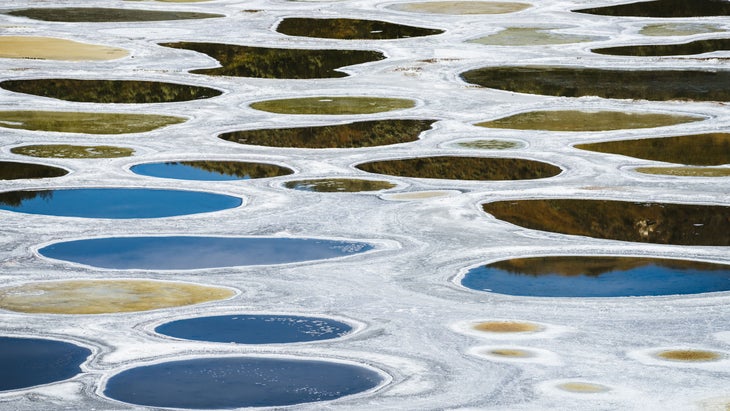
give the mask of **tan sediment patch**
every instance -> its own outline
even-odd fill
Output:
[[[184,283],[143,280],[71,280],[67,281],[39,282],[0,289],[0,308],[7,310],[28,313],[67,314],[99,314],[143,311],[182,306],[232,298],[236,294],[232,289]]]
[[[512,333],[533,332],[541,330],[541,327],[535,324],[523,322],[507,321],[489,321],[487,322],[481,322],[471,326],[475,330],[484,332],[505,333]]]
[[[711,24],[689,23],[691,24],[679,23],[668,23],[664,24],[650,24],[643,27],[638,33],[647,36],[687,36],[697,34],[703,34],[707,33],[720,32],[724,31],[720,25]]]
[[[533,353],[525,350],[517,349],[503,348],[505,349],[493,349],[486,351],[486,354],[502,357],[522,358],[526,358],[533,357]]]
[[[107,146],[85,146],[63,145],[28,145],[12,148],[10,151],[15,154],[43,158],[74,158],[83,159],[96,158],[113,158],[133,156],[134,150],[130,148]]]
[[[496,140],[477,140],[457,143],[457,146],[465,148],[476,149],[502,150],[507,149],[519,148],[523,146],[523,144],[518,142],[505,140]]]
[[[370,114],[411,108],[415,106],[415,102],[409,99],[370,97],[353,97],[349,96],[339,97],[323,97],[296,98],[261,101],[253,103],[249,107],[258,110],[283,114],[310,114],[333,115]]]
[[[451,192],[445,191],[420,191],[418,192],[397,193],[388,195],[386,198],[390,200],[416,200],[432,198],[441,197],[451,194]]]
[[[701,350],[665,350],[667,351],[662,351],[656,354],[657,357],[667,360],[689,362],[695,362],[714,361],[722,358],[721,354],[716,352]]]
[[[83,43],[64,39],[49,37],[15,36],[0,36],[0,57],[5,58],[37,59],[50,60],[83,61],[96,61],[113,60],[129,56],[129,51],[119,48]]]
[[[568,44],[600,40],[604,38],[597,36],[577,35],[551,32],[552,28],[522,27],[509,27],[497,33],[467,41],[470,43],[489,45],[510,46],[527,46]]]
[[[531,7],[530,4],[514,2],[494,2],[472,1],[438,1],[434,2],[420,2],[396,4],[389,7],[391,9],[400,11],[426,13],[441,14],[469,15],[472,14],[500,14],[511,13],[521,11]]]
[[[704,117],[655,113],[637,113],[613,111],[556,110],[554,111],[535,111],[522,113],[490,121],[474,124],[477,126],[489,128],[498,128],[528,130],[571,131],[605,131],[623,129],[648,128],[660,127],[704,120]]]
[[[635,169],[637,172],[646,174],[659,175],[679,176],[686,177],[725,177],[730,176],[730,168],[724,167],[720,168],[698,167],[640,167]]]
[[[565,391],[576,393],[600,393],[610,391],[610,388],[599,384],[588,383],[584,382],[568,382],[557,385],[557,389],[558,388]]]

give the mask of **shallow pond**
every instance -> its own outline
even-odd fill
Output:
[[[460,283],[468,288],[510,295],[545,297],[595,297],[650,296],[705,293],[730,290],[730,266],[692,261],[648,258],[626,257],[566,256],[568,257],[542,257],[513,259],[501,261],[469,270]]]
[[[514,2],[454,1],[435,1],[431,2],[400,3],[387,7],[394,10],[421,13],[446,14],[462,15],[481,14],[500,14],[517,12],[531,7],[530,4]]]
[[[662,359],[673,361],[690,362],[699,362],[714,361],[722,359],[723,355],[720,353],[711,351],[688,349],[682,350],[667,350],[657,353],[656,356]]]
[[[483,204],[484,211],[499,219],[530,229],[607,239],[647,243],[689,245],[730,246],[730,206],[687,204],[638,202],[607,200],[563,199],[529,200],[501,201]]]
[[[653,113],[638,113],[610,111],[553,110],[555,111],[534,111],[522,113],[490,121],[474,124],[482,127],[527,130],[572,131],[603,131],[623,129],[649,128],[673,125],[696,121],[704,120],[703,117]]]
[[[375,97],[331,97],[317,97],[282,99],[255,102],[250,105],[253,109],[282,114],[338,115],[370,114],[410,108],[415,107],[415,101],[407,99]]]
[[[7,310],[26,313],[65,314],[98,314],[145,311],[182,306],[226,299],[234,296],[235,292],[231,289],[186,283],[140,280],[71,280],[63,281],[39,282],[10,287],[0,288],[0,308]]]
[[[8,80],[0,82],[0,87],[9,91],[78,102],[109,103],[153,103],[185,101],[210,98],[223,94],[220,90],[199,86],[151,81],[125,80],[103,80],[81,79],[46,78],[38,79]]]
[[[222,358],[207,358],[173,361],[128,369],[110,377],[103,394],[117,400],[143,406],[196,409],[226,409],[244,407],[278,407],[311,402],[331,400],[373,389],[383,382],[383,377],[375,371],[360,366],[321,360],[256,357],[226,357]]]
[[[691,70],[619,70],[573,67],[545,66],[496,66],[472,70],[462,73],[461,77],[467,82],[485,87],[522,93],[570,97],[591,96],[619,99],[672,100],[720,101],[730,101],[730,71],[720,70],[715,71]]]
[[[224,17],[225,15],[193,12],[148,10],[132,9],[100,8],[74,7],[48,8],[33,8],[9,11],[5,13],[14,16],[25,17],[37,20],[59,22],[97,22],[101,23],[110,22],[140,22],[213,18]]]
[[[682,0],[656,0],[652,1],[645,1],[608,6],[573,10],[575,12],[601,15],[612,16],[649,17],[686,17],[725,16],[730,15],[730,3],[724,0],[694,0],[690,1]]]
[[[527,46],[550,45],[568,44],[575,43],[602,40],[606,38],[598,36],[579,35],[555,32],[552,31],[560,28],[517,27],[509,27],[497,33],[471,40],[468,42],[487,45],[510,46]]]
[[[81,112],[35,111],[0,111],[0,127],[29,130],[73,133],[106,134],[142,133],[170,125],[185,122],[187,118],[171,116],[148,114],[104,113]]]
[[[82,43],[59,38],[30,36],[0,36],[0,58],[35,59],[75,61],[101,61],[118,59],[128,56],[129,52],[123,49],[93,44]]]
[[[709,167],[640,167],[635,169],[635,171],[646,174],[659,175],[664,175],[686,177],[725,177],[730,176],[730,168],[726,167],[711,168]]]
[[[515,158],[495,158],[448,156],[435,156],[370,162],[357,165],[356,167],[366,172],[406,177],[463,180],[513,180],[547,178],[557,175],[562,171],[559,167],[538,161]]]
[[[87,239],[54,243],[40,249],[39,253],[46,257],[102,268],[117,269],[135,269],[166,270],[214,268],[253,265],[266,265],[291,263],[348,256],[371,250],[374,246],[360,242],[298,238],[165,236],[167,237],[115,237]]]
[[[162,46],[191,50],[206,54],[217,60],[223,66],[218,68],[192,70],[191,73],[211,75],[263,78],[294,79],[332,78],[345,77],[349,76],[338,68],[386,59],[380,51],[355,50],[332,50],[269,48],[237,45],[211,43],[176,42],[178,43],[161,43]]]
[[[460,142],[456,144],[459,147],[474,149],[497,150],[502,150],[509,149],[520,148],[524,146],[524,144],[519,142],[504,140],[473,140],[471,141]]]
[[[202,161],[188,161],[139,164],[130,168],[131,172],[141,175],[164,178],[187,180],[222,181],[256,179],[274,177],[292,174],[294,170],[273,164],[233,161]]]
[[[80,366],[91,354],[90,350],[70,343],[54,340],[30,338],[6,337],[0,337],[0,391],[20,389],[68,379],[81,372]]]
[[[622,46],[592,49],[591,51],[598,54],[624,56],[663,56],[686,55],[693,55],[730,50],[730,39],[705,39],[679,44],[663,44]]]
[[[130,188],[93,188],[91,189],[71,189],[12,191],[0,193],[0,209],[23,213],[70,217],[122,219],[137,218],[157,218],[211,212],[238,207],[243,203],[239,197],[203,192],[177,190]]]
[[[126,157],[134,155],[134,150],[130,148],[107,146],[79,146],[60,144],[54,145],[30,145],[15,147],[10,150],[12,153],[26,156],[44,158],[75,158],[79,159],[110,158]]]
[[[712,133],[708,134],[626,140],[581,144],[577,144],[576,148],[604,153],[616,154],[650,160],[681,164],[700,166],[710,166],[730,164],[730,133]]]
[[[697,34],[703,34],[707,33],[720,32],[724,31],[721,25],[694,23],[669,23],[665,24],[650,24],[643,27],[638,33],[647,36],[687,36]]]
[[[287,315],[266,315],[237,314],[184,319],[166,323],[154,328],[157,333],[181,339],[227,343],[254,344],[266,344],[289,343],[325,340],[342,337],[352,331],[352,327],[345,323],[327,318],[295,316]]]
[[[300,180],[287,182],[283,185],[287,188],[304,191],[321,192],[354,192],[377,191],[389,189],[396,187],[396,185],[390,182],[381,180],[349,179],[343,178],[337,179],[329,178],[325,179]]]
[[[287,128],[244,130],[225,133],[217,136],[222,139],[243,144],[277,147],[312,148],[351,148],[368,147],[403,143],[416,141],[422,132],[429,130],[436,120],[418,120],[404,119],[402,120],[379,120],[356,122],[327,126],[318,126]]]
[[[382,21],[344,18],[291,18],[283,19],[275,30],[280,33],[293,36],[298,36],[347,40],[354,40],[359,39],[368,40],[395,39],[416,37],[440,34],[444,32],[443,30],[409,26]]]
[[[32,179],[58,177],[68,174],[67,170],[55,167],[39,164],[4,161],[0,161],[0,180]]]

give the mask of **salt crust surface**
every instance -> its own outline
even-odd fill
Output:
[[[73,171],[59,179],[2,181],[1,190],[99,186],[196,189],[233,194],[248,199],[245,207],[215,213],[150,220],[91,220],[2,212],[1,284],[14,285],[29,281],[80,278],[141,278],[188,281],[239,288],[241,295],[231,300],[177,309],[128,314],[79,316],[0,313],[2,334],[66,339],[94,347],[94,356],[74,380],[0,394],[1,410],[72,409],[140,409],[99,397],[103,382],[121,369],[149,362],[213,355],[269,354],[320,357],[368,364],[389,374],[393,380],[379,390],[323,404],[294,406],[301,410],[336,409],[608,410],[719,409],[730,400],[729,367],[661,361],[647,355],[661,349],[687,347],[727,353],[730,345],[730,293],[658,297],[574,299],[512,297],[463,289],[451,279],[467,267],[510,257],[571,254],[625,255],[698,259],[728,264],[730,256],[725,248],[635,244],[530,231],[494,219],[479,210],[483,201],[556,197],[727,204],[730,179],[645,176],[630,170],[653,162],[572,149],[573,144],[591,141],[727,131],[730,115],[725,104],[612,100],[589,97],[577,99],[516,94],[468,86],[457,73],[484,65],[549,64],[611,68],[722,69],[724,59],[608,57],[590,54],[591,47],[653,42],[677,42],[677,38],[643,37],[637,31],[656,20],[572,14],[567,10],[606,4],[590,0],[544,0],[517,14],[469,16],[416,14],[386,9],[391,2],[360,0],[325,2],[289,2],[281,0],[223,0],[190,4],[109,0],[55,0],[42,6],[89,6],[195,11],[226,14],[228,18],[178,22],[70,24],[34,21],[0,14],[2,34],[50,36],[129,49],[131,56],[111,62],[54,62],[35,60],[0,60],[1,79],[59,77],[158,80],[213,86],[226,94],[209,100],[142,106],[74,103],[0,91],[0,109],[72,110],[187,115],[191,121],[148,133],[105,137],[0,129],[2,159],[20,160],[8,150],[25,143],[109,144],[136,148],[136,157],[94,160],[42,160]],[[293,167],[298,178],[364,177],[351,165],[375,159],[419,155],[465,155],[449,143],[466,138],[526,141],[518,150],[494,150],[483,155],[530,158],[557,164],[567,171],[549,180],[502,182],[451,181],[385,177],[399,186],[391,192],[457,190],[462,194],[394,202],[371,194],[316,195],[281,188],[279,178],[232,182],[182,182],[133,175],[127,167],[140,162],[210,158],[270,162]],[[69,238],[148,234],[292,236],[389,240],[400,246],[343,259],[278,266],[168,272],[97,270],[44,259],[33,253],[37,245]],[[344,316],[365,325],[349,338],[322,343],[257,347],[172,341],[150,334],[145,323],[232,311]],[[167,41],[206,41],[277,47],[376,49],[391,58],[345,69],[352,77],[320,80],[273,80],[199,76],[185,71],[217,64],[205,55],[155,45]],[[216,139],[217,134],[238,129],[324,125],[368,118],[441,118],[418,142],[394,146],[344,150],[277,149],[239,145]],[[519,112],[550,109],[622,110],[704,115],[708,120],[658,129],[560,134],[551,132],[483,129],[470,124]],[[344,41],[288,37],[272,31],[279,19],[291,17],[361,17],[448,30],[439,36],[383,41]],[[320,95],[368,95],[416,99],[414,109],[364,116],[284,116],[249,109],[247,104],[259,100]],[[609,37],[606,41],[543,47],[491,47],[463,42],[511,26],[537,25],[572,25],[571,33]],[[502,319],[545,324],[547,330],[570,330],[544,338],[493,339],[453,332],[454,323]],[[529,361],[493,361],[468,354],[484,344],[553,353],[560,363],[545,364],[540,354]],[[610,393],[572,394],[553,387],[573,380],[610,386]],[[0,10],[39,6],[34,0],[6,0]],[[681,19],[723,25],[723,18]]]

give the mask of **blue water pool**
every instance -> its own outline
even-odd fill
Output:
[[[507,260],[501,261],[469,270],[461,282],[465,287],[477,290],[519,296],[556,297],[599,297],[648,296],[692,294],[730,290],[730,266],[685,260],[621,257],[539,257]]]
[[[0,391],[19,389],[69,379],[81,371],[80,366],[92,352],[88,349],[66,342],[45,339],[6,337],[0,337]]]
[[[327,361],[254,357],[229,357],[225,358],[208,358],[174,361],[129,369],[110,378],[104,392],[106,396],[124,402],[146,406],[197,409],[217,409],[247,407],[271,407],[330,400],[366,391],[379,385],[384,379],[376,372],[364,367]]]
[[[273,164],[230,161],[182,161],[178,162],[146,163],[133,166],[130,170],[135,173],[141,175],[163,178],[190,180],[217,181],[242,180],[273,177],[292,174],[294,170]]]
[[[255,265],[279,264],[340,257],[364,252],[373,248],[369,243],[314,239],[258,237],[209,237],[187,236],[169,236],[165,237],[114,237],[89,239],[55,243],[40,249],[39,253],[47,257],[103,268],[120,269],[153,269],[160,270],[193,269]]]
[[[353,328],[347,324],[334,320],[325,318],[279,315],[254,315],[238,314],[184,319],[165,323],[155,328],[155,332],[173,337],[184,339],[215,342],[251,344],[287,343],[324,340],[341,337],[349,333]]]
[[[210,212],[237,207],[242,204],[242,200],[237,197],[204,192],[173,190],[132,188],[94,188],[90,189],[72,189],[17,191],[0,193],[0,209],[26,213],[73,217],[121,219],[138,218],[156,218]]]

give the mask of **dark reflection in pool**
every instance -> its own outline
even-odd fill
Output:
[[[117,400],[139,405],[170,408],[207,409],[221,409],[245,407],[272,407],[331,400],[373,389],[384,380],[378,373],[365,367],[319,360],[255,357],[228,357],[224,358],[205,358],[165,362],[126,370],[110,378],[103,394]]]
[[[390,182],[381,180],[349,179],[331,179],[318,179],[290,181],[283,185],[287,188],[304,191],[321,192],[353,192],[376,191],[394,188],[396,185]]]
[[[199,86],[151,81],[127,80],[107,80],[46,78],[38,79],[8,80],[0,82],[0,87],[10,91],[59,99],[68,101],[102,103],[149,103],[176,102],[210,98],[223,94],[219,90]]]
[[[377,146],[404,143],[418,140],[420,133],[430,129],[435,120],[421,120],[403,119],[401,120],[383,120],[363,121],[337,125],[271,129],[242,130],[221,134],[218,138],[243,144],[277,147],[316,148],[353,148]]]
[[[31,179],[58,177],[68,174],[68,171],[60,168],[39,164],[26,163],[6,161],[0,161],[0,180]]]
[[[0,193],[0,209],[31,214],[37,214],[72,217],[121,219],[138,218],[156,218],[210,212],[237,207],[242,204],[242,200],[237,197],[204,192],[152,189],[108,188],[96,188],[94,189],[69,189],[14,191]]]
[[[221,181],[275,177],[292,174],[294,170],[273,164],[232,161],[200,161],[188,161],[139,164],[131,167],[131,171],[137,174],[148,176],[165,178],[189,180]]]
[[[730,266],[684,260],[624,257],[570,256],[568,257],[543,257],[514,259],[501,261],[469,270],[461,282],[467,288],[511,295],[547,297],[606,297],[629,296],[649,296],[704,293],[730,290]]]
[[[347,40],[360,39],[373,40],[418,37],[444,33],[443,30],[409,26],[382,21],[341,18],[284,18],[275,30],[286,35]]]
[[[136,22],[178,20],[199,19],[225,17],[225,15],[193,12],[169,11],[129,9],[101,8],[73,7],[65,7],[61,8],[33,8],[10,11],[6,13],[15,16],[31,18],[37,20],[59,22]]]
[[[604,153],[619,154],[644,159],[690,165],[710,166],[730,164],[730,133],[711,133],[707,134],[641,139],[604,142],[575,145],[576,148]]]
[[[574,12],[611,16],[650,17],[690,17],[723,16],[730,15],[730,3],[725,0],[656,0],[652,1],[645,1],[601,7],[573,10]]]
[[[218,68],[193,70],[192,73],[211,75],[263,78],[292,79],[335,78],[349,76],[337,68],[381,60],[386,57],[380,52],[361,50],[327,50],[270,48],[211,43],[177,42],[179,43],[160,43],[167,47],[191,50],[206,54],[219,61],[222,66]]]
[[[730,39],[705,39],[686,43],[678,44],[644,45],[624,46],[601,48],[593,49],[592,51],[599,54],[610,55],[635,56],[660,56],[683,55],[691,55],[730,50]]]
[[[161,270],[194,269],[254,265],[280,264],[341,257],[360,253],[373,249],[368,243],[316,239],[257,237],[219,237],[169,236],[167,237],[114,237],[89,239],[55,243],[40,249],[39,253],[47,257],[104,268],[117,269],[148,269]]]
[[[526,228],[559,233],[625,241],[664,244],[722,246],[730,246],[730,206],[637,202],[605,200],[566,199],[502,201],[483,204],[484,210],[497,218]]]
[[[513,67],[495,66],[467,71],[461,75],[465,81],[485,87],[522,93],[570,97],[593,96],[622,99],[669,100],[730,101],[730,71],[674,70],[619,70],[553,66]]]
[[[379,161],[360,164],[356,167],[367,172],[407,177],[464,180],[513,180],[545,178],[554,176],[562,172],[559,167],[538,161],[515,158],[494,158],[447,156],[436,156],[434,157],[426,157]]]
[[[280,315],[256,315],[238,314],[184,319],[165,323],[155,328],[155,332],[165,335],[182,339],[227,343],[231,342],[245,344],[264,344],[287,343],[324,340],[342,337],[351,331],[352,327],[342,322],[326,318]]]
[[[66,342],[45,339],[6,337],[0,337],[0,391],[19,389],[68,379],[81,372],[80,366],[92,352],[88,349]]]

